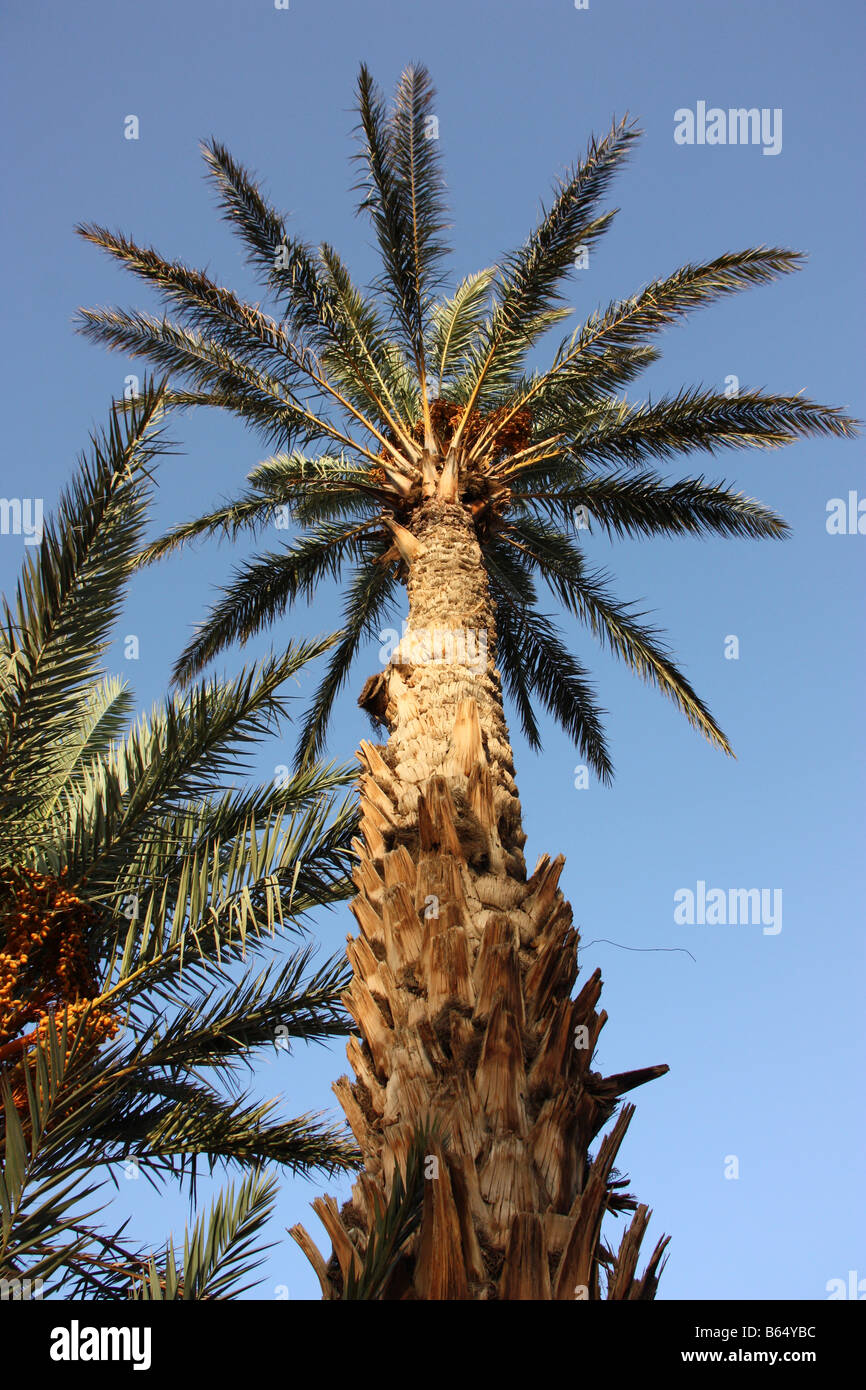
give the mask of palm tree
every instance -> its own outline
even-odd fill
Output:
[[[855,426],[839,409],[751,389],[731,398],[699,386],[637,403],[621,393],[657,357],[656,334],[694,309],[797,268],[799,255],[762,246],[684,267],[595,313],[560,345],[544,371],[526,365],[538,341],[567,314],[561,289],[581,250],[595,245],[614,217],[600,203],[639,132],[626,120],[614,125],[561,180],[524,244],[444,295],[445,212],[437,143],[430,136],[435,96],[425,69],[407,68],[389,109],[364,66],[357,85],[362,200],[381,252],[381,277],[365,294],[329,243],[314,249],[291,235],[250,174],[213,140],[203,150],[224,213],[277,306],[274,318],[197,271],[94,224],[78,230],[157,290],[174,318],[119,310],[81,310],[80,327],[89,338],[156,363],[174,378],[173,404],[218,406],[240,416],[278,451],[253,470],[243,494],[147,547],[147,561],[202,535],[230,536],[291,520],[299,537],[242,565],[174,670],[183,686],[231,642],[252,637],[328,578],[347,576],[344,625],[302,729],[297,765],[304,768],[323,746],[332,709],[357,653],[408,590],[408,626],[385,666],[365,683],[359,702],[388,733],[384,745],[362,740],[356,914],[361,933],[348,944],[354,979],[346,998],[360,1033],[347,1046],[355,1078],[334,1086],[364,1157],[364,1171],[342,1211],[328,1197],[314,1204],[334,1246],[327,1263],[300,1226],[293,1233],[315,1265],[326,1298],[338,1297],[357,1274],[420,1120],[436,1122],[420,1231],[406,1241],[384,1292],[388,1298],[647,1299],[654,1296],[667,1239],[660,1239],[638,1277],[638,1250],[649,1219],[613,1166],[633,1110],[626,1104],[593,1155],[589,1150],[627,1092],[668,1070],[660,1065],[605,1078],[591,1067],[601,1025],[598,970],[574,994],[578,938],[558,883],[564,861],[543,856],[530,876],[502,695],[510,697],[528,741],[539,748],[538,705],[558,720],[602,781],[610,780],[612,763],[590,679],[541,605],[538,582],[635,671],[669,697],[712,744],[729,753],[729,742],[654,630],[589,567],[579,542],[582,527],[612,536],[783,537],[787,524],[767,507],[701,475],[667,479],[653,465],[694,452],[781,446],[804,436],[850,436]],[[606,1214],[633,1214],[615,1251],[601,1232]]]
[[[248,1272],[251,1243],[272,1209],[275,1180],[263,1171],[273,1163],[301,1173],[355,1169],[358,1153],[344,1129],[313,1115],[286,1119],[276,1101],[255,1101],[237,1075],[256,1049],[329,1039],[350,1031],[340,1000],[349,976],[338,957],[311,973],[309,945],[251,974],[250,962],[276,953],[278,926],[298,934],[310,909],[348,897],[349,840],[357,817],[344,792],[351,770],[310,764],[279,786],[233,786],[250,750],[287,711],[280,687],[334,640],[296,643],[230,682],[212,680],[167,701],[129,727],[133,696],[121,681],[103,676],[100,663],[144,532],[151,462],[162,452],[163,390],[148,386],[127,412],[114,412],[108,432],[95,437],[41,542],[25,563],[15,604],[3,601],[0,652],[0,1278],[14,1287],[25,1279],[86,1296],[220,1297]],[[190,1236],[179,1277],[171,1246],[157,1261],[95,1224],[87,1200],[109,1173],[193,1181],[201,1161],[252,1167],[237,1193],[225,1193]]]

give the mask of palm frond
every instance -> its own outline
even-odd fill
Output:
[[[290,240],[285,219],[264,197],[254,175],[232,157],[227,148],[215,139],[201,142],[201,151],[208,168],[208,175],[217,192],[219,204],[228,223],[241,237],[246,246],[248,263],[258,270],[266,286],[282,283],[278,266],[280,248],[289,246]]]
[[[854,432],[854,422],[838,408],[824,407],[803,398],[766,395],[757,391],[742,391],[732,399],[698,386],[646,403],[610,402],[588,414],[579,411],[548,423],[566,435],[573,457],[582,465],[585,461],[639,465],[697,450],[714,454],[723,448],[778,448],[806,437],[848,437]],[[523,471],[518,463],[515,473]]]
[[[278,1115],[275,1100],[247,1105],[238,1100],[228,1101],[202,1088],[188,1085],[179,1099],[161,1109],[148,1128],[140,1124],[142,1158],[165,1173],[195,1182],[199,1165],[203,1159],[211,1169],[216,1163],[248,1166],[257,1163],[276,1163],[287,1172],[305,1176],[316,1170],[330,1176],[351,1173],[359,1166],[359,1152],[344,1127],[312,1112],[287,1121]]]
[[[146,565],[181,548],[191,540],[211,536],[233,540],[244,531],[257,536],[268,525],[276,526],[288,517],[306,525],[348,517],[367,518],[378,502],[390,501],[390,494],[376,483],[369,470],[353,463],[345,456],[323,455],[311,458],[297,450],[289,454],[276,454],[258,464],[248,475],[249,490],[214,510],[190,521],[179,524],[144,548],[137,558],[137,564]]]
[[[328,359],[330,370],[343,381],[351,379],[369,403],[362,366],[375,362],[377,350],[381,350],[381,330],[372,307],[361,303],[354,288],[344,282],[342,296],[338,282],[341,272],[328,269],[328,248],[323,248],[322,267],[326,273],[323,279],[312,248],[288,234],[285,218],[266,201],[253,175],[232,157],[226,148],[213,139],[201,147],[225,217],[245,243],[248,261],[257,268],[266,285],[284,300],[287,323],[300,342],[309,344]]]
[[[328,423],[297,407],[283,381],[244,363],[221,345],[166,319],[143,313],[109,309],[79,309],[77,317],[78,331],[89,340],[107,345],[135,357],[145,357],[169,373],[186,379],[198,389],[190,391],[173,390],[165,393],[165,404],[179,406],[207,405],[228,408],[259,429],[279,447],[290,447],[298,440],[304,445],[330,436]]]
[[[327,577],[338,578],[346,561],[364,556],[369,535],[382,529],[379,518],[320,526],[310,535],[282,551],[266,553],[237,568],[222,600],[212,608],[209,616],[176,664],[173,679],[185,684],[233,641],[246,641],[283,613],[300,596],[311,597],[317,584]]]
[[[360,411],[368,412],[372,403],[381,425],[392,431],[399,440],[412,451],[411,430],[416,418],[417,391],[407,391],[405,378],[399,368],[399,347],[387,339],[384,325],[375,306],[354,286],[348,270],[333,247],[323,243],[320,254],[324,279],[336,308],[340,323],[340,350],[329,347],[323,350],[322,359],[331,378]]]
[[[386,557],[391,548],[389,537],[371,546],[363,564],[358,567],[347,588],[344,610],[344,624],[321,683],[302,723],[296,754],[297,765],[304,766],[311,759],[319,755],[324,745],[334,703],[349,674],[352,662],[364,640],[375,634],[394,602],[397,579],[392,565],[388,563]]]
[[[295,451],[292,455],[277,454],[259,464],[250,472],[248,480],[255,489],[271,498],[275,505],[284,507],[293,520],[306,527],[340,518],[368,519],[384,506],[394,506],[395,494],[389,483],[380,479],[370,468],[355,462],[345,454],[310,458]]]
[[[603,733],[602,716],[586,671],[568,651],[550,618],[526,602],[520,590],[510,581],[507,564],[503,563],[504,539],[498,538],[485,548],[485,562],[496,607],[497,653],[506,691],[515,701],[521,716],[525,735],[531,746],[540,752],[541,744],[530,697],[534,694],[561,725],[603,783],[608,783],[612,777],[613,767]]]
[[[553,202],[520,250],[507,256],[501,267],[499,299],[491,318],[477,374],[467,403],[471,410],[498,352],[508,349],[510,339],[522,340],[528,326],[555,306],[560,282],[572,268],[578,246],[591,246],[607,228],[614,214],[594,215],[614,173],[640,132],[624,118],[600,141],[592,140],[585,156],[560,183]],[[454,441],[459,444],[459,429]]]
[[[202,1216],[196,1221],[191,1232],[185,1231],[182,1262],[179,1269],[173,1245],[170,1241],[161,1260],[151,1259],[146,1277],[137,1282],[133,1296],[142,1301],[197,1301],[237,1298],[261,1281],[249,1278],[261,1264],[263,1253],[270,1247],[261,1241],[262,1232],[273,1212],[276,1199],[276,1180],[256,1167],[243,1181],[236,1193],[233,1184],[213,1201],[208,1218]]]
[[[270,965],[254,977],[247,975],[233,982],[212,966],[208,973],[209,989],[186,1000],[170,989],[162,993],[163,1006],[170,1011],[171,1028],[154,1036],[147,1047],[137,1047],[137,1065],[141,1068],[192,1068],[219,1065],[223,1059],[244,1059],[250,1048],[273,1043],[278,1038],[320,1042],[334,1037],[345,1036],[350,1025],[339,997],[351,982],[344,957],[334,957],[306,979],[313,948],[307,947],[295,952],[277,969]],[[122,979],[111,993],[121,1003],[124,995]]]
[[[538,441],[558,433],[564,420],[577,420],[612,394],[633,381],[650,365],[661,358],[659,350],[647,344],[631,347],[609,347],[595,355],[578,356],[553,377],[547,372],[536,371],[529,377],[516,378],[508,396],[501,404],[520,409],[531,393],[532,403],[533,437]],[[568,350],[571,339],[567,339],[559,348],[555,360]]]
[[[359,1269],[350,1263],[341,1298],[346,1301],[377,1300],[384,1295],[390,1277],[406,1243],[417,1232],[423,1212],[425,1176],[425,1161],[431,1144],[438,1136],[432,1126],[422,1126],[416,1131],[405,1160],[405,1173],[396,1164],[387,1207],[378,1212]]]
[[[352,894],[350,844],[357,827],[357,810],[347,799],[339,806],[333,797],[323,795],[290,816],[281,808],[279,791],[274,789],[261,811],[246,809],[250,796],[225,797],[215,805],[196,806],[152,823],[123,863],[112,887],[102,888],[101,901],[115,912],[105,930],[106,980],[101,994],[110,993],[114,1006],[129,999],[132,1007],[143,990],[155,988],[163,978],[171,978],[190,956],[221,962],[240,954],[247,960],[267,945],[272,946],[275,930],[300,931],[306,916],[313,908],[332,907]],[[235,799],[240,806],[229,805],[224,825],[215,814]],[[126,922],[129,903],[135,909]]]
[[[437,396],[442,394],[444,384],[450,375],[459,375],[461,360],[473,346],[478,346],[482,335],[491,286],[496,272],[495,266],[464,278],[453,297],[445,299],[433,307],[426,351],[431,373],[435,373]]]
[[[348,978],[342,956],[312,971],[308,949],[252,976],[243,972],[249,955],[273,951],[276,928],[300,932],[307,911],[343,900],[350,892],[351,837],[357,831],[357,808],[343,798],[351,770],[310,764],[266,787],[231,788],[231,777],[245,770],[249,752],[288,713],[283,684],[330,647],[334,639],[297,643],[231,681],[212,680],[163,702],[129,729],[130,692],[101,673],[101,661],[143,530],[149,460],[160,450],[150,425],[159,420],[165,395],[146,384],[144,398],[117,407],[109,433],[95,441],[96,461],[84,461],[45,534],[38,561],[28,556],[15,610],[5,603],[0,698],[0,786],[12,788],[0,818],[0,992],[5,1000],[0,1027],[0,1276],[49,1280],[51,1291],[100,1298],[124,1297],[142,1274],[143,1256],[110,1230],[99,1229],[90,1200],[117,1163],[133,1157],[150,1180],[195,1178],[195,1162],[276,1162],[297,1172],[343,1172],[357,1165],[358,1153],[347,1132],[314,1114],[286,1119],[275,1102],[226,1097],[203,1077],[207,1071],[234,1093],[254,1048],[272,1048],[276,1039],[321,1042],[351,1030],[341,999]]]
[[[606,576],[587,571],[581,553],[569,538],[548,524],[526,519],[512,524],[502,538],[507,542],[519,546],[537,566],[552,590],[568,610],[585,621],[595,636],[603,642],[633,670],[672,699],[688,720],[707,740],[726,753],[733,755],[728,740],[683,674],[674,665],[670,655],[660,644],[658,630],[641,622],[642,614],[635,613],[632,607],[619,603],[605,588]]]
[[[255,306],[244,303],[230,291],[218,285],[203,272],[192,269],[178,261],[167,261],[152,248],[139,246],[130,239],[94,224],[80,224],[76,229],[79,235],[107,252],[156,291],[180,316],[181,324],[192,333],[213,343],[254,369],[270,374],[276,371],[284,384],[301,379],[299,360],[291,351],[291,342],[278,323]]]
[[[81,1209],[101,1186],[75,1166],[62,1163],[62,1146],[52,1132],[52,1123],[62,1113],[80,1063],[80,1031],[70,1037],[65,1017],[61,1025],[49,1023],[45,1038],[32,1046],[33,1070],[26,1073],[25,1123],[22,1119],[8,1078],[0,1076],[0,1111],[3,1165],[0,1174],[0,1277],[49,1280],[67,1261],[83,1256],[89,1241],[82,1225],[93,1217],[100,1208]]]
[[[322,377],[310,352],[288,345],[293,367],[298,367],[308,387],[312,382],[314,401],[308,405],[297,396],[289,373],[276,378],[257,366],[246,364],[223,344],[163,318],[111,309],[103,310],[79,309],[77,317],[78,330],[87,337],[144,357],[191,381],[198,390],[166,392],[165,403],[181,407],[202,405],[227,407],[279,445],[306,444],[320,440],[331,440],[377,463],[377,456],[334,424],[319,408],[315,396],[325,396],[327,404],[346,408],[363,429],[386,445],[385,437]]]
[[[266,525],[273,524],[276,510],[280,504],[267,495],[252,492],[200,516],[179,524],[143,548],[137,557],[137,564],[143,567],[180,549],[193,540],[212,536],[233,540],[245,531],[257,536]]]
[[[491,355],[486,338],[470,343],[453,366],[454,374],[448,386],[447,398],[467,407],[466,419],[471,406],[482,411],[499,407],[503,401],[517,400],[528,353],[550,329],[572,315],[573,310],[567,307],[551,307],[534,316],[510,332]],[[473,442],[472,456],[480,456],[480,451]]]
[[[354,773],[350,767],[316,764],[307,769],[277,775],[271,783],[222,791],[218,794],[182,804],[179,810],[157,818],[148,834],[137,845],[118,884],[118,891],[136,892],[143,882],[154,881],[170,894],[185,863],[198,859],[228,873],[228,856],[235,854],[239,845],[252,844],[249,882],[265,882],[273,876],[281,878],[286,869],[301,865],[298,892],[302,898],[312,891],[314,883],[328,877],[328,893],[336,893],[342,865],[342,835],[346,822],[343,808],[337,805],[338,795],[351,785]],[[317,880],[301,872],[305,856],[318,876]],[[226,881],[222,887],[228,902],[234,891]],[[195,920],[197,916],[189,906],[185,912]]]
[[[432,294],[438,283],[438,266],[447,249],[440,237],[446,225],[442,199],[443,182],[438,156],[438,141],[430,138],[428,122],[433,115],[434,92],[425,68],[410,66],[404,71],[397,89],[394,110],[389,114],[366,66],[361,67],[358,86],[358,102],[362,140],[360,158],[365,167],[360,208],[370,213],[385,271],[379,285],[390,304],[401,341],[415,367],[428,432],[427,375],[424,340]]]
[[[611,302],[606,310],[594,313],[559,350],[552,366],[539,380],[535,394],[550,380],[565,372],[583,355],[597,357],[613,348],[626,349],[643,346],[646,338],[694,311],[733,293],[770,282],[782,274],[790,273],[802,266],[804,257],[787,249],[762,246],[735,253],[726,253],[707,262],[685,265],[667,277],[652,282],[629,300]]]
[[[579,527],[584,520],[590,531],[596,526],[610,536],[691,535],[720,535],[752,538],[783,537],[790,531],[787,523],[767,506],[738,492],[731,492],[724,483],[707,483],[703,476],[668,482],[648,469],[640,472],[621,471],[599,476],[580,476],[573,483],[554,478],[546,485],[530,481],[525,489],[517,485],[512,495],[512,503],[519,508],[524,502],[554,519],[568,531]]]
[[[56,516],[46,523],[38,553],[27,555],[14,609],[4,598],[0,607],[0,662],[0,803],[8,809],[0,834],[7,841],[16,832],[13,808],[35,794],[49,792],[55,758],[63,762],[62,737],[79,716],[82,702],[100,676],[99,663],[121,603],[143,527],[148,485],[148,465],[165,447],[158,430],[162,409],[162,388],[148,384],[132,412],[113,411],[108,431],[92,436],[90,457],[81,459],[78,474],[59,500]]]
[[[63,792],[82,785],[88,768],[94,759],[106,757],[112,744],[126,733],[134,708],[134,697],[125,682],[116,677],[107,677],[84,694],[81,703],[78,718],[67,726],[52,767],[45,769],[44,796],[37,813],[40,818],[48,819],[57,805]]]
[[[227,683],[213,679],[156,706],[148,719],[143,717],[106,759],[90,766],[79,794],[69,798],[65,835],[43,850],[47,866],[54,874],[67,870],[72,882],[86,872],[92,885],[115,881],[126,859],[156,820],[175,810],[182,810],[187,802],[215,793],[226,776],[243,768],[243,750],[276,728],[278,719],[287,713],[281,687],[309,662],[333,646],[333,637],[314,641],[291,642],[281,658],[271,657]]]

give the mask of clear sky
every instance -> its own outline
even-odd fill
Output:
[[[135,365],[76,336],[70,320],[78,304],[154,305],[143,287],[72,233],[76,221],[97,220],[201,268],[255,300],[258,296],[204,180],[198,140],[214,135],[260,174],[299,236],[333,242],[361,281],[375,272],[369,228],[354,216],[352,91],[361,59],[389,91],[406,62],[425,62],[437,86],[441,141],[454,224],[453,282],[523,241],[556,175],[627,109],[646,132],[610,197],[622,213],[568,289],[576,319],[684,263],[765,242],[809,252],[804,271],[705,310],[663,336],[664,355],[631,394],[738,381],[847,407],[862,418],[863,288],[862,168],[864,16],[861,0],[593,1],[582,11],[569,0],[437,0],[289,0],[151,0],[146,6],[91,0],[85,5],[7,5],[3,26],[2,136],[7,208],[1,237],[5,336],[3,496],[56,498],[78,452]],[[802,442],[784,451],[686,459],[679,470],[726,480],[777,509],[794,527],[789,541],[589,542],[591,555],[668,631],[677,656],[735,746],[736,762],[705,746],[674,709],[569,626],[577,652],[595,671],[618,773],[612,789],[574,787],[575,750],[545,718],[545,753],[533,756],[512,724],[531,864],[542,850],[567,854],[564,887],[584,935],[583,968],[603,967],[608,1016],[597,1060],[606,1073],[666,1061],[671,1074],[632,1095],[638,1108],[620,1158],[635,1193],[655,1210],[650,1232],[674,1237],[660,1297],[824,1299],[829,1279],[866,1278],[863,1212],[863,582],[866,536],[827,534],[829,500],[866,496],[863,440]],[[247,550],[207,546],[157,567],[135,584],[117,636],[138,635],[141,659],[126,662],[118,639],[110,667],[132,681],[143,706],[158,696],[212,589]],[[153,534],[235,492],[264,449],[228,416],[178,419],[172,433],[184,453],[162,463]],[[283,1229],[299,1219],[328,1247],[308,1202],[323,1189],[343,1199],[349,1184],[285,1180],[260,1297],[316,1298],[319,1285]],[[346,1068],[342,1044],[263,1059],[254,1079],[263,1094],[283,1092],[288,1113],[336,1106],[328,1086]],[[676,924],[674,894],[698,885],[782,891],[782,927]],[[675,111],[705,107],[781,109],[781,148],[675,143]],[[186,1200],[122,1180],[119,1201],[154,1244],[183,1228]],[[372,645],[338,706],[329,752],[347,759],[368,729],[353,701],[378,658]],[[314,611],[289,618],[273,638],[337,627],[337,598],[324,592]],[[0,535],[0,588],[12,587],[23,549],[22,537]],[[352,922],[345,910],[317,924],[323,954],[339,949]],[[260,774],[285,761],[296,737],[291,729],[259,758]],[[124,139],[126,116],[139,117],[140,139]],[[739,659],[725,659],[728,637],[739,638]]]

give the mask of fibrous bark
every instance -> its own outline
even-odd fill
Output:
[[[650,1213],[623,1190],[613,1165],[634,1108],[625,1104],[593,1157],[589,1149],[627,1091],[666,1072],[664,1065],[604,1078],[590,1066],[606,1013],[596,1011],[602,983],[597,969],[576,992],[578,934],[558,884],[564,861],[543,856],[528,878],[522,851],[525,841],[495,657],[495,616],[470,510],[452,498],[447,467],[442,468],[437,491],[413,511],[411,532],[395,537],[408,569],[409,624],[385,671],[367,683],[362,700],[390,730],[386,746],[361,742],[361,833],[353,908],[360,934],[347,940],[354,978],[345,1002],[359,1030],[346,1049],[356,1079],[341,1078],[334,1087],[364,1158],[364,1169],[341,1212],[330,1198],[313,1203],[334,1244],[327,1264],[300,1225],[292,1232],[314,1264],[326,1298],[339,1297],[349,1266],[356,1267],[418,1128],[433,1121],[442,1137],[430,1146],[422,1225],[391,1277],[385,1297],[432,1299],[650,1299],[655,1293],[668,1238],[659,1240],[641,1277],[636,1274],[638,1251]],[[604,1246],[600,1226],[606,1211],[633,1212],[617,1252]]]

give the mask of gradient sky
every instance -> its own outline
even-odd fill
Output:
[[[7,5],[3,26],[2,122],[7,210],[2,232],[5,453],[0,494],[55,501],[75,458],[136,365],[75,335],[70,320],[78,304],[155,305],[145,288],[72,233],[76,221],[97,220],[200,268],[256,301],[259,297],[205,182],[198,140],[214,135],[261,176],[298,236],[333,242],[362,282],[375,272],[371,231],[353,212],[353,88],[361,59],[389,92],[406,62],[423,61],[433,74],[453,222],[453,284],[524,240],[557,174],[627,109],[646,131],[610,197],[622,213],[567,290],[579,318],[683,264],[764,242],[809,252],[805,270],[707,309],[662,336],[663,358],[632,390],[634,397],[700,383],[724,389],[725,378],[846,407],[861,418],[863,267],[862,169],[864,9],[856,1],[736,0],[712,5],[686,0],[595,0],[582,12],[569,0],[437,2],[293,0],[284,12],[267,0],[151,0],[147,6],[91,0],[84,6]],[[563,886],[583,933],[582,969],[603,968],[607,1014],[596,1063],[607,1073],[667,1061],[671,1074],[632,1095],[638,1109],[619,1158],[635,1193],[654,1210],[649,1236],[673,1235],[660,1297],[823,1299],[829,1279],[866,1276],[862,1191],[863,923],[863,536],[826,533],[829,499],[866,494],[862,441],[806,441],[782,451],[687,458],[676,471],[726,480],[777,509],[794,527],[788,541],[587,542],[592,558],[616,575],[616,592],[655,614],[687,673],[734,744],[736,761],[710,749],[670,705],[567,624],[577,652],[594,670],[618,773],[613,788],[574,789],[575,750],[544,717],[544,755],[531,754],[511,720],[531,865],[543,850],[568,856]],[[149,707],[216,585],[248,549],[207,545],[151,570],[134,584],[109,664]],[[161,464],[153,534],[233,494],[265,449],[228,416],[178,418],[171,432],[183,452]],[[308,1202],[323,1189],[343,1200],[349,1183],[285,1179],[259,1297],[317,1298],[319,1284],[284,1229],[299,1219],[328,1247]],[[346,1067],[343,1043],[261,1058],[254,1079],[261,1095],[284,1094],[287,1113],[337,1107],[328,1086]],[[782,109],[782,149],[675,144],[674,111],[697,105]],[[676,925],[674,893],[697,885],[782,890],[783,927]],[[157,1245],[184,1227],[186,1199],[121,1179],[115,1208],[133,1214],[134,1234]],[[353,702],[378,660],[372,644],[339,704],[328,751],[345,760],[369,729]],[[289,617],[272,639],[338,627],[338,599],[325,591],[313,612]],[[339,949],[353,923],[345,909],[316,924],[323,955]],[[23,539],[0,535],[0,588],[14,586]],[[259,776],[289,757],[292,728],[258,757]],[[122,636],[139,636],[140,660],[124,661]],[[139,116],[140,139],[123,139],[126,115]],[[727,636],[739,637],[739,660],[724,657]],[[728,1156],[738,1157],[739,1178],[725,1179]]]

